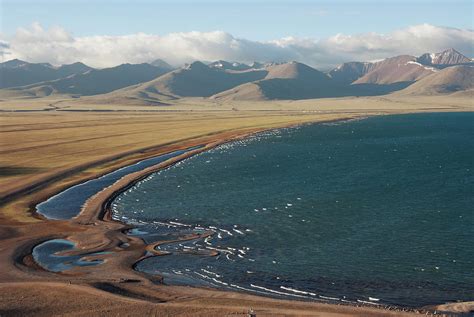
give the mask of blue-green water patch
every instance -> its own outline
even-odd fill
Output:
[[[54,272],[60,272],[71,269],[75,267],[94,266],[103,263],[102,259],[85,260],[84,257],[107,254],[103,252],[98,252],[79,255],[61,255],[61,252],[69,251],[75,249],[75,244],[69,240],[63,239],[54,239],[43,242],[34,248],[32,254],[36,262],[46,270]]]

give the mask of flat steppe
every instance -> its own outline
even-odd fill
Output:
[[[155,278],[134,271],[130,268],[144,253],[144,243],[123,235],[124,225],[99,217],[66,221],[47,221],[33,212],[35,204],[72,185],[149,157],[199,144],[215,144],[263,130],[307,123],[399,113],[455,111],[474,111],[473,98],[440,96],[432,97],[387,97],[320,99],[299,101],[221,102],[198,98],[176,100],[165,106],[134,105],[127,100],[111,104],[85,98],[73,99],[59,97],[32,99],[0,100],[0,294],[0,316],[19,315],[43,316],[58,315],[117,315],[242,316],[251,307],[261,316],[386,316],[417,315],[413,312],[393,311],[386,309],[271,299],[239,293],[200,288],[168,286],[157,283]],[[56,237],[67,238],[78,243],[78,247],[83,249],[112,250],[112,254],[104,255],[105,263],[94,267],[77,268],[61,274],[47,272],[38,267],[30,257],[31,250],[37,243]],[[466,310],[473,304],[456,304],[443,309]],[[130,248],[123,250],[117,247],[119,241],[130,243]]]

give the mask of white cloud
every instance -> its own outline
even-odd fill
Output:
[[[452,47],[473,58],[474,53],[474,30],[442,27],[425,24],[412,26],[385,34],[375,32],[355,35],[337,34],[328,38],[320,39],[288,37],[266,42],[252,41],[235,37],[223,31],[203,32],[172,33],[165,35],[159,35],[142,33],[120,36],[93,36],[75,37],[61,27],[44,28],[37,22],[26,28],[19,28],[13,36],[0,35],[0,59],[5,60],[16,58],[34,62],[49,62],[53,64],[61,64],[79,61],[95,67],[107,67],[125,63],[136,63],[147,62],[160,58],[176,65],[197,60],[211,61],[221,59],[244,62],[261,61],[280,61],[297,60],[321,69],[325,69],[346,61],[369,61],[402,54],[419,55],[426,52],[437,52]]]

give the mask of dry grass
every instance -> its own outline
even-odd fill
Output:
[[[1,191],[14,184],[17,186],[26,182],[30,182],[51,172],[106,158],[115,154],[169,143],[232,129],[279,126],[288,123],[294,123],[331,118],[335,116],[307,114],[290,115],[279,113],[215,113],[211,112],[201,113],[89,113],[54,112],[37,112],[33,113],[8,113],[1,116],[0,139],[1,167],[4,174],[0,180]]]

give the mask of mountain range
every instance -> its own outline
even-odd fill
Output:
[[[5,88],[28,85],[35,83],[67,77],[68,76],[85,72],[92,70],[92,68],[81,63],[77,63],[55,67],[48,63],[30,63],[15,59],[0,64],[0,88]]]
[[[207,64],[197,61],[176,69],[162,60],[141,64],[123,64],[112,68],[95,69],[81,63],[77,63],[56,67],[46,63],[30,63],[18,60],[12,60],[0,64],[0,97],[34,98],[56,95],[61,95],[79,98],[83,96],[95,96],[99,99],[118,99],[151,104],[162,104],[168,100],[189,97],[209,98],[219,100],[260,100],[289,99],[293,100],[330,97],[382,95],[395,92],[400,95],[426,95],[472,93],[474,61],[453,49],[449,49],[439,53],[427,53],[420,56],[401,55],[374,62],[351,62],[345,63],[327,72],[322,72],[300,62],[276,63],[258,63],[247,64],[220,60]]]

